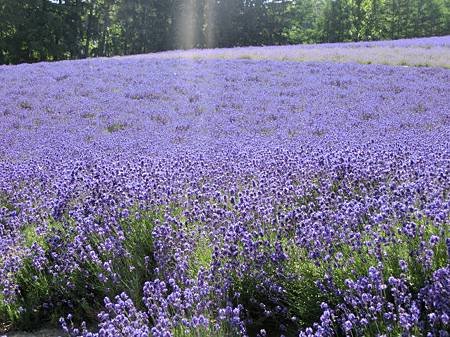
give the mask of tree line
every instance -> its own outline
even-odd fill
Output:
[[[0,0],[0,64],[83,58],[87,57],[121,55],[153,52],[174,49],[226,47],[253,45],[269,45],[391,39],[450,34],[450,0],[19,0]]]

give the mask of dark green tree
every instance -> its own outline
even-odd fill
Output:
[[[0,0],[0,63],[14,63],[144,53],[173,49],[300,43],[352,41],[388,39],[450,34],[450,0],[211,0]]]

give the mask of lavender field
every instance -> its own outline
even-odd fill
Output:
[[[305,45],[275,46],[257,47],[223,48],[201,50],[173,51],[159,53],[148,56],[160,58],[217,59],[245,59],[291,61],[316,61],[339,62],[350,62],[364,64],[378,64],[427,67],[431,66],[438,67],[450,68],[450,35],[441,37],[434,37],[396,40],[392,41],[376,41],[352,43],[329,43]]]
[[[180,57],[181,52],[127,57],[106,58],[0,67],[0,332],[39,329],[44,326],[62,326],[66,336],[100,337],[133,336],[175,337],[226,336],[450,336],[450,70],[442,67],[403,67],[387,65],[330,62],[295,62],[239,57],[255,49],[236,49],[237,56],[220,59],[199,54],[194,57]],[[449,37],[430,39],[426,48],[448,63]],[[406,49],[418,41],[385,43],[390,48]],[[268,55],[277,55],[275,46]],[[334,48],[351,48],[345,44]]]

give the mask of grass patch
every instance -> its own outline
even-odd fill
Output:
[[[86,112],[82,114],[81,117],[85,119],[91,119],[95,118],[96,115],[94,113],[88,112]]]
[[[0,191],[0,208],[3,207],[7,209],[9,211],[17,210],[11,201],[10,197],[7,193]]]
[[[114,269],[119,276],[120,282],[116,293],[126,292],[137,307],[144,308],[142,301],[143,289],[144,282],[152,279],[152,272],[154,265],[152,232],[155,224],[155,220],[163,221],[162,213],[154,211],[148,211],[139,214],[135,213],[120,222],[125,237],[123,245],[128,253],[127,256],[117,259],[113,263]]]
[[[209,239],[203,237],[198,240],[196,246],[190,257],[189,263],[188,274],[189,278],[197,278],[198,272],[202,269],[207,269],[211,266],[213,249]]]
[[[173,337],[237,337],[241,335],[228,324],[224,323],[220,324],[212,324],[215,323],[211,320],[207,326],[203,326],[192,328],[182,326],[178,326],[172,330]]]
[[[125,130],[127,126],[127,124],[125,123],[116,123],[108,125],[106,129],[109,133],[113,133]]]
[[[324,267],[317,264],[310,260],[307,256],[307,250],[292,246],[286,250],[290,257],[286,262],[286,278],[281,282],[286,292],[285,304],[289,309],[289,316],[295,316],[298,320],[298,325],[304,328],[312,325],[317,321],[321,314],[322,310],[320,306],[321,302],[329,302],[330,299],[327,296],[317,285],[317,281],[322,280],[326,271]]]
[[[236,58],[243,60],[249,60],[253,59],[252,55],[248,54],[242,54],[244,55],[240,55]]]
[[[0,294],[0,333],[6,332],[13,326],[13,322],[17,321],[18,315],[18,310],[14,305],[10,304],[8,304],[5,302],[2,294]]]
[[[32,109],[32,105],[29,102],[23,101],[19,104],[19,107],[26,110],[30,110]]]

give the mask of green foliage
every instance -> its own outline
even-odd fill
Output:
[[[0,207],[3,207],[10,211],[14,210],[15,209],[10,197],[6,192],[0,191]]]
[[[90,1],[74,0],[27,0],[23,1],[3,0],[0,4],[0,64],[83,58],[93,56],[106,56],[145,53],[171,49],[227,47],[235,46],[373,40],[450,34],[450,4],[448,0],[282,0],[275,1],[255,0],[178,0],[156,1],[126,0],[94,0]]]
[[[14,303],[8,304],[0,299],[0,317],[5,317],[6,321],[16,328],[24,330],[32,330],[46,323],[57,325],[59,317],[67,313],[68,309],[66,300],[70,300],[74,306],[70,311],[81,314],[89,318],[95,318],[102,302],[100,300],[91,302],[87,299],[92,294],[86,294],[93,289],[88,289],[85,284],[95,284],[95,278],[87,272],[76,271],[67,277],[48,272],[46,265],[38,268],[34,264],[32,258],[25,258],[22,266],[15,276],[15,282],[18,286],[19,293]],[[34,225],[27,225],[22,230],[24,246],[32,249],[42,248],[46,255],[49,248],[48,242],[55,233],[67,242],[73,238],[72,223],[62,223],[49,219],[45,234],[38,234]],[[93,266],[85,266],[88,268]],[[72,286],[68,286],[69,282]]]
[[[397,243],[388,245],[383,249],[383,262],[385,266],[385,275],[399,276],[403,272],[400,268],[399,262],[402,260],[406,262],[408,266],[406,274],[408,280],[415,291],[419,290],[431,276],[433,271],[446,266],[449,258],[446,243],[448,236],[448,223],[440,227],[435,226],[431,220],[425,218],[421,220],[414,220],[413,222],[417,227],[418,234],[413,237],[409,237],[402,233],[400,229],[400,225],[396,226],[392,234]],[[423,265],[424,257],[417,254],[418,251],[421,251],[420,246],[424,243],[429,244],[430,240],[433,235],[440,237],[439,240],[433,247],[429,246],[430,251],[433,253],[429,266]]]
[[[8,322],[14,327],[30,331],[46,322],[57,326],[58,319],[69,312],[88,321],[95,321],[98,313],[103,307],[103,300],[105,296],[114,296],[123,292],[127,293],[137,306],[144,308],[142,301],[142,290],[144,282],[152,278],[151,274],[154,266],[152,233],[154,225],[156,219],[162,220],[160,211],[140,211],[120,220],[120,226],[124,237],[122,244],[127,253],[120,256],[111,256],[107,253],[102,254],[95,248],[102,263],[111,260],[111,269],[116,275],[116,279],[112,280],[111,275],[106,275],[103,281],[99,277],[100,273],[105,273],[102,267],[92,261],[88,262],[80,261],[80,268],[68,274],[57,274],[49,272],[47,265],[41,270],[35,267],[31,258],[26,258],[21,269],[15,276],[15,281],[18,285],[20,293],[14,303],[8,305],[0,296],[0,322]],[[28,225],[21,229],[25,246],[29,248],[36,245],[44,250],[46,255],[49,250],[49,242],[56,233],[65,243],[72,241],[76,233],[75,224],[69,220],[56,221],[49,219],[45,234],[38,234],[34,225]],[[97,248],[105,239],[93,233],[90,237],[90,245]],[[53,306],[47,310],[45,303]],[[68,307],[67,300],[71,303]]]
[[[309,0],[294,2],[289,3],[287,11],[290,24],[285,28],[284,33],[290,43],[313,43],[318,41],[320,37],[319,30],[319,21],[321,9],[323,5],[323,1]]]
[[[360,229],[363,236],[359,241],[363,244],[356,248],[347,243],[332,242],[334,254],[327,259],[320,258],[312,259],[305,248],[295,245],[292,235],[285,235],[281,242],[275,232],[268,232],[263,239],[273,245],[279,243],[289,258],[278,264],[268,263],[261,269],[253,270],[243,277],[230,274],[233,279],[233,292],[240,292],[238,301],[244,305],[254,322],[249,328],[251,333],[263,327],[270,333],[275,331],[280,323],[285,324],[289,332],[313,325],[321,313],[320,303],[326,302],[332,306],[341,301],[319,287],[319,283],[326,284],[327,280],[332,280],[334,286],[345,289],[345,280],[367,276],[369,268],[382,261],[384,267],[382,274],[385,280],[390,276],[398,277],[403,274],[415,295],[431,276],[432,272],[447,265],[449,257],[446,242],[449,232],[448,223],[437,226],[432,219],[424,218],[419,219],[411,218],[406,221],[415,228],[414,235],[404,230],[406,222],[402,220],[368,232]],[[163,221],[163,211],[158,209],[144,211],[134,208],[128,216],[120,219],[116,230],[123,234],[122,244],[127,253],[122,256],[111,256],[106,252],[98,258],[103,262],[112,260],[111,268],[117,276],[117,280],[100,281],[98,276],[103,270],[93,262],[81,264],[80,269],[65,277],[53,275],[46,270],[37,270],[30,258],[25,260],[23,266],[16,276],[16,281],[19,286],[20,295],[15,303],[7,304],[0,296],[0,321],[25,329],[31,329],[45,322],[54,322],[68,311],[63,300],[71,298],[73,307],[70,311],[77,317],[94,320],[102,305],[104,296],[113,296],[125,291],[138,307],[144,307],[141,301],[143,283],[151,278],[154,265],[152,232],[156,221]],[[48,219],[45,234],[39,234],[34,225],[27,225],[21,230],[26,248],[37,245],[47,252],[52,235],[57,234],[66,242],[72,240],[75,234],[75,224],[66,219],[59,221]],[[189,276],[195,278],[201,268],[208,269],[211,265],[213,251],[208,237],[200,236],[189,258]],[[216,331],[212,319],[211,326],[193,329],[177,328],[172,332],[176,337],[233,336],[234,330],[225,326]],[[287,316],[277,315],[267,318],[262,315],[259,303],[265,303],[269,309],[281,303],[290,310]],[[274,294],[258,281],[267,277],[281,285],[285,291],[283,295]],[[423,264],[424,257],[417,254],[425,244],[432,252],[429,266]],[[89,244],[96,247],[106,239],[99,234],[91,234]],[[190,226],[183,216],[183,209],[174,205],[172,211],[186,226]],[[368,326],[367,336],[374,336],[382,326]],[[399,268],[401,259],[409,265],[406,271]],[[49,312],[44,306],[45,302],[56,304]],[[295,322],[285,319],[293,316],[299,319]],[[1,204],[7,204],[7,198],[3,195]],[[297,202],[309,202],[305,199]]]
[[[188,273],[189,271],[189,277],[194,278],[197,276],[201,268],[207,269],[210,267],[212,260],[212,255],[213,251],[211,242],[207,238],[203,238],[203,237],[198,239],[196,246],[190,257],[189,266]]]
[[[213,319],[209,318],[209,326],[202,326],[194,328],[188,328],[180,325],[173,329],[172,333],[174,337],[235,337],[240,336],[236,329],[232,327],[229,323],[223,322],[217,322]]]
[[[283,264],[283,276],[276,274],[269,267],[265,270],[285,291],[284,296],[278,297],[277,302],[281,301],[289,310],[289,317],[295,316],[299,327],[305,328],[314,324],[322,312],[321,303],[326,302],[332,307],[342,301],[330,292],[325,291],[318,285],[323,284],[326,290],[328,285],[342,289],[346,289],[345,280],[350,279],[354,280],[367,275],[370,267],[379,265],[380,259],[384,266],[382,273],[384,280],[387,284],[389,276],[399,277],[403,275],[408,281],[411,290],[415,295],[421,289],[432,276],[433,271],[446,266],[449,258],[446,243],[448,236],[448,224],[436,226],[431,219],[411,219],[417,229],[415,237],[407,236],[402,229],[403,224],[399,223],[390,227],[389,231],[383,232],[381,243],[372,245],[375,233],[367,233],[360,240],[368,244],[357,249],[348,244],[344,244],[336,242],[333,247],[334,255],[327,259],[320,258],[312,259],[305,248],[299,247],[290,240],[282,241],[283,249],[289,257]],[[245,302],[245,307],[252,309],[251,298],[264,303],[271,303],[267,292],[258,290],[258,281],[250,276],[235,281],[235,286],[241,293],[241,301]],[[429,266],[423,265],[424,257],[416,254],[425,242],[433,253]],[[383,326],[368,327],[367,336],[375,336]],[[400,261],[405,261],[408,266],[407,270],[401,270]],[[433,237],[440,239],[431,246],[430,242]],[[264,321],[261,326],[270,326],[270,322]],[[291,326],[287,325],[288,329],[293,328],[291,322]],[[381,254],[379,259],[376,254]]]
[[[317,281],[322,280],[326,271],[324,267],[310,260],[307,256],[307,251],[290,244],[287,250],[288,255],[290,256],[285,265],[287,277],[281,282],[286,291],[286,304],[290,311],[290,315],[297,317],[299,321],[300,326],[306,327],[311,326],[321,314],[322,310],[320,304],[328,301],[327,295],[322,292],[317,285]]]
[[[18,317],[18,308],[13,304],[9,304],[5,302],[3,297],[0,293],[0,333],[4,331],[6,331],[12,326],[13,322],[17,321]]]
[[[106,129],[109,133],[113,133],[121,131],[125,129],[126,129],[126,124],[122,123],[116,123],[108,125]]]
[[[209,326],[205,327],[190,328],[190,329],[180,326],[174,329],[173,334],[174,337],[236,337],[240,335],[234,329],[229,326],[225,324],[220,324],[219,329],[215,329],[211,321],[210,322]]]
[[[120,282],[119,286],[115,286],[117,294],[125,291],[130,297],[136,305],[143,307],[142,298],[142,289],[145,281],[152,279],[151,275],[154,266],[153,253],[153,245],[152,232],[155,224],[155,220],[162,220],[162,214],[156,211],[145,211],[147,212],[135,213],[127,218],[122,220],[121,224],[124,234],[125,239],[123,245],[128,252],[127,256],[124,256],[113,261],[114,270],[118,275]],[[130,270],[130,266],[133,266],[133,270]]]

